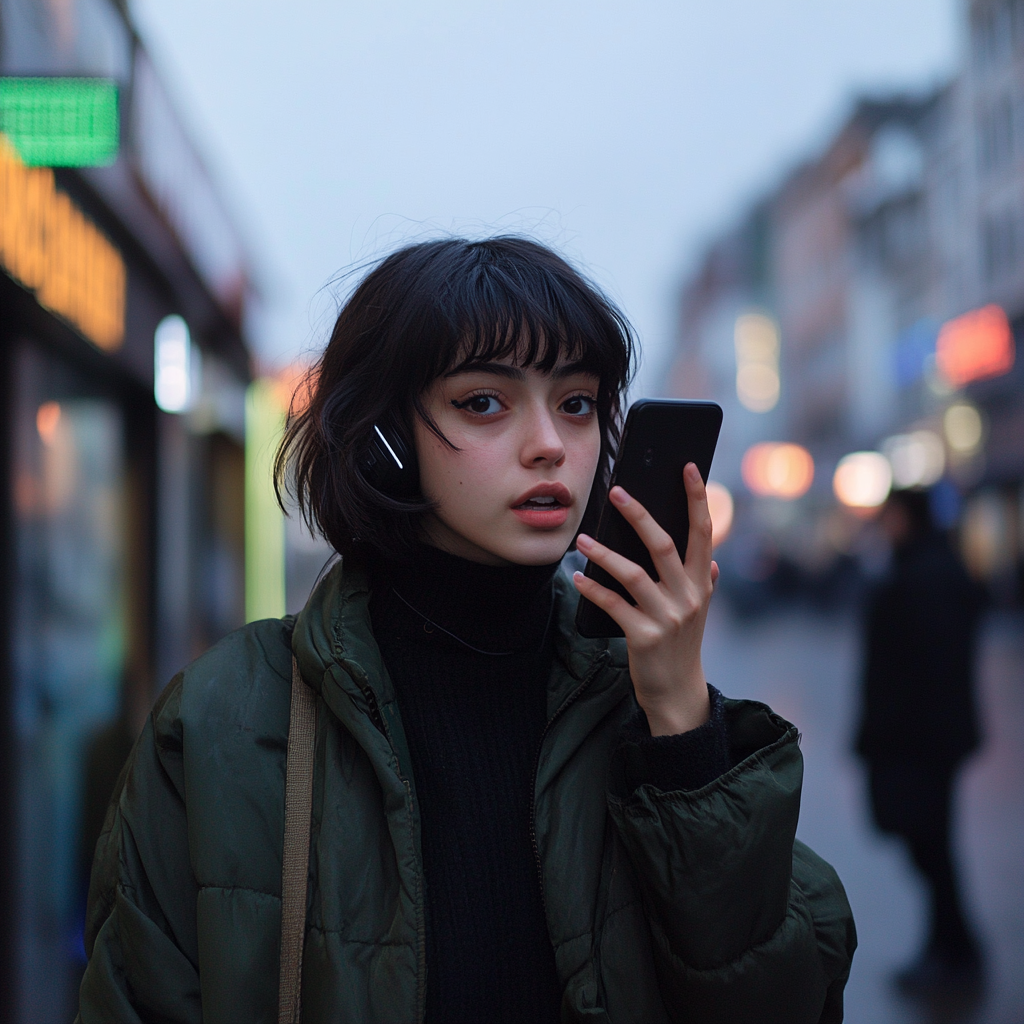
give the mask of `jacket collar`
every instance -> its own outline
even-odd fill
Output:
[[[312,594],[296,621],[291,644],[304,680],[321,695],[333,712],[351,729],[353,711],[369,718],[387,734],[389,722],[397,722],[395,693],[372,631],[368,607],[370,594],[368,575],[362,567],[350,560],[336,564]],[[548,682],[548,714],[549,720],[601,660],[606,660],[611,667],[626,668],[625,642],[616,640],[581,638],[575,629],[576,591],[560,571],[555,578],[555,609],[554,618],[556,662]],[[596,692],[621,682],[617,671],[603,680],[600,672],[587,689]]]

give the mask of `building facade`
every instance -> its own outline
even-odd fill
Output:
[[[971,564],[1007,600],[1018,596],[1024,531],[1020,489],[1024,480],[1024,366],[1014,355],[1024,337],[1024,33],[1024,4],[1013,0],[978,0],[964,7],[964,66],[952,82],[924,94],[862,99],[821,151],[795,168],[710,247],[681,291],[677,354],[670,378],[672,393],[684,397],[710,397],[723,404],[727,416],[715,472],[736,494],[738,544],[752,530],[796,559],[818,565],[837,555],[855,530],[837,508],[831,480],[839,460],[853,451],[880,448],[890,454],[898,480],[907,486],[907,445],[936,449],[912,457],[933,463],[919,480],[940,485],[946,519],[958,518]],[[813,485],[798,501],[781,502],[754,498],[742,481],[742,458],[752,444],[767,441],[794,442],[811,451],[816,469]],[[777,333],[776,379],[765,403],[744,391],[744,334],[752,316],[763,318]],[[971,311],[994,310],[1010,328],[1001,340],[972,329]],[[941,371],[952,345],[964,370],[952,381]],[[987,345],[1002,344],[996,363],[983,357]],[[977,423],[977,439],[964,441],[965,424]]]
[[[244,393],[251,374],[244,324],[255,295],[246,251],[122,4],[109,0],[0,0],[0,89],[52,78],[112,86],[116,99],[116,151],[96,166],[48,166],[27,157],[25,106],[16,119],[0,94],[0,448],[3,460],[0,529],[5,577],[0,653],[6,662],[0,699],[2,730],[2,901],[8,912],[3,936],[2,1017],[10,1022],[72,1019],[84,960],[82,929],[89,864],[111,787],[156,693],[187,661],[244,619]],[[160,363],[158,335],[178,362]]]

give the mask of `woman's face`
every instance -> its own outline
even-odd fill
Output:
[[[596,409],[598,377],[579,371],[561,360],[549,374],[501,360],[437,379],[423,396],[425,408],[457,450],[450,449],[416,416],[415,439],[423,494],[438,506],[427,522],[425,540],[448,552],[481,563],[538,565],[558,562],[574,539],[586,508],[600,455],[600,430]]]

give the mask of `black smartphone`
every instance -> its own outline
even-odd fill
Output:
[[[619,485],[640,502],[673,538],[681,559],[685,557],[689,530],[688,507],[682,470],[690,462],[694,462],[706,484],[724,415],[720,406],[714,402],[642,399],[632,404],[626,419],[609,487]],[[650,554],[637,533],[606,496],[596,531],[596,540],[643,567],[654,580],[658,579]],[[590,601],[581,597],[575,621],[578,632],[587,638],[624,636],[619,624]],[[584,574],[625,597],[632,604],[636,604],[624,586],[602,568],[588,560]]]

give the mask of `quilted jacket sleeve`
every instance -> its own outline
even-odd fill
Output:
[[[852,916],[843,887],[833,869],[795,838],[802,778],[802,762],[796,729],[759,703],[727,700],[725,706],[735,767],[701,789],[664,792],[649,784],[630,791],[619,751],[613,769],[609,808],[638,878],[651,934],[661,995],[674,1021],[749,1022],[764,1020],[767,1006],[774,1021],[830,1024],[842,1020],[842,996],[856,942]]]
[[[190,868],[183,785],[180,725],[176,711],[182,689],[180,675],[167,688],[154,710],[120,778],[97,848],[92,871],[86,927],[86,948],[89,959],[81,987],[79,1020],[85,1024],[116,1021],[120,1024],[155,1020],[185,1024],[202,1021],[195,911],[198,890]]]

